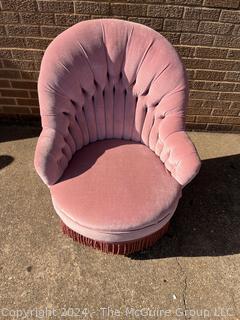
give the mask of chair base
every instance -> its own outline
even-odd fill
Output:
[[[86,237],[76,232],[71,229],[61,221],[62,230],[63,234],[67,235],[75,241],[79,242],[79,243],[99,250],[106,253],[116,254],[123,255],[128,255],[135,252],[142,251],[154,245],[163,235],[167,233],[170,223],[169,222],[156,232],[145,237],[125,242],[116,242],[112,243],[108,242],[94,240]]]

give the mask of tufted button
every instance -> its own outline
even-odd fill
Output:
[[[159,119],[164,119],[165,117],[165,115],[161,115],[160,114]]]
[[[149,92],[150,88],[147,88],[142,94],[142,96],[145,96],[149,94]]]
[[[76,102],[75,101],[71,99],[70,101],[73,106],[76,107]]]

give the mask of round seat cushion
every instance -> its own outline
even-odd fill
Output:
[[[103,241],[125,241],[142,237],[155,231],[168,222],[176,209],[182,188],[166,169],[164,165],[156,154],[143,144],[135,142],[116,139],[98,141],[90,144],[75,153],[68,166],[61,178],[56,184],[49,186],[54,206],[61,219],[72,229],[77,232],[93,239]]]

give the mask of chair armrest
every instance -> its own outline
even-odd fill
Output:
[[[72,156],[72,152],[64,137],[62,133],[50,128],[44,128],[41,133],[37,143],[34,159],[34,165],[37,172],[45,184],[51,185],[57,182],[60,178],[67,166],[69,161]]]
[[[195,147],[188,136],[184,131],[180,131],[171,134],[164,140],[163,145],[163,149],[159,155],[161,160],[164,162],[166,169],[170,171],[172,176],[184,187],[196,176],[200,169],[201,162]]]

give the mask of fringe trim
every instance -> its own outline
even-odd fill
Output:
[[[169,222],[159,230],[152,234],[142,238],[134,240],[123,242],[113,242],[113,243],[101,241],[94,240],[86,237],[76,232],[71,229],[61,221],[62,230],[63,234],[67,235],[75,241],[86,246],[92,247],[106,253],[116,254],[121,255],[128,255],[132,253],[144,250],[150,247],[158,241],[168,230],[170,223]]]

